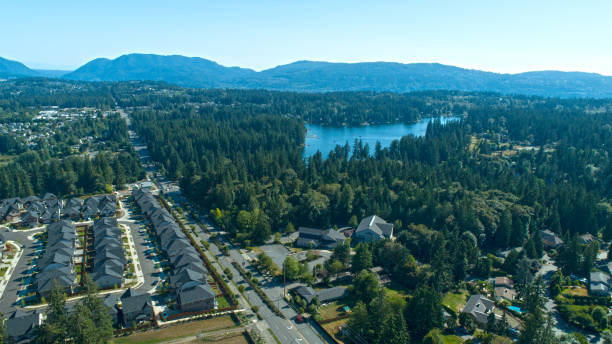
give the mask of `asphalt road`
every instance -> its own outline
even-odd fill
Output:
[[[158,271],[155,267],[155,261],[151,258],[147,257],[146,253],[153,247],[147,238],[147,234],[139,232],[139,225],[133,222],[124,220],[120,220],[119,223],[128,226],[132,235],[137,253],[139,262],[143,273],[144,280],[144,284],[138,288],[138,291],[147,292],[151,291],[156,287],[160,280],[160,275]]]
[[[237,270],[235,270],[231,262],[234,261],[252,271],[254,277],[263,280],[263,277],[255,270],[250,268],[248,263],[237,249],[230,249],[230,257],[223,255],[219,249],[214,243],[209,241],[210,243],[209,251],[216,256],[223,268],[229,268],[234,277],[234,280],[238,285],[243,284],[247,287],[245,293],[251,304],[258,306],[259,313],[282,343],[308,343],[312,344],[321,343],[332,343],[331,339],[323,332],[317,331],[315,327],[307,323],[298,324],[293,320],[297,314],[287,303],[282,297],[282,285],[274,284],[271,283],[262,285],[262,288],[269,298],[278,304],[280,310],[285,315],[286,319],[278,316],[271,311],[263,302],[257,293],[249,287]],[[195,227],[200,240],[209,240],[209,235],[202,230],[199,226]]]
[[[38,249],[40,249],[34,242],[30,241],[27,237],[36,233],[31,231],[24,232],[22,231],[7,231],[4,226],[2,231],[7,241],[14,241],[22,244],[24,251],[8,283],[0,300],[0,312],[7,318],[16,310],[22,307],[16,303],[19,291],[23,290],[22,278],[28,275],[28,270],[32,267],[27,264],[35,256],[34,252]]]

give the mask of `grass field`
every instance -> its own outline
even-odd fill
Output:
[[[441,302],[443,305],[453,310],[458,314],[465,304],[467,300],[468,292],[465,290],[460,290],[456,292],[450,292],[445,294]]]
[[[167,327],[160,329],[137,333],[124,337],[115,338],[113,343],[118,344],[150,344],[161,343],[169,340],[192,336],[196,335],[202,332],[207,332],[222,329],[235,327],[237,325],[232,318],[228,316],[221,317],[191,322]]]
[[[348,322],[348,319],[343,319],[336,321],[322,325],[323,328],[330,334],[334,336],[334,339],[340,343],[343,344],[343,343],[335,334],[339,333],[340,329],[340,327]]]
[[[335,318],[345,313],[340,309],[346,304],[341,302],[341,300],[339,301],[335,301],[326,305],[327,306],[321,307],[319,309],[319,314],[323,320]]]
[[[588,296],[588,290],[584,287],[570,287],[565,289],[561,292],[565,295],[574,296]]]
[[[429,340],[434,343],[451,344],[458,344],[463,343],[463,341],[460,337],[453,335],[445,335],[441,333],[439,329],[434,329],[427,334],[426,339]]]

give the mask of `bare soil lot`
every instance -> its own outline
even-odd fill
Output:
[[[136,333],[125,337],[114,338],[114,344],[149,344],[160,343],[174,339],[192,336],[196,335],[202,332],[206,332],[238,326],[230,316],[224,316],[226,317],[221,317],[190,322],[166,327],[149,331]]]

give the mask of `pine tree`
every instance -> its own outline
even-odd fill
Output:
[[[351,272],[357,273],[365,269],[369,269],[372,265],[372,253],[368,245],[364,243],[357,244],[355,255],[352,256]]]

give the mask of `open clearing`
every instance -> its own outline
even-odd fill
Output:
[[[204,340],[195,340],[187,343],[190,344],[205,344],[203,343],[210,344],[247,344],[249,343],[245,336],[245,335],[241,334],[241,333],[234,336],[222,339],[216,341]]]
[[[196,335],[202,332],[207,332],[221,329],[230,328],[237,326],[235,322],[228,316],[196,321],[171,326],[160,329],[137,333],[124,337],[114,338],[114,344],[150,344],[159,343],[173,339],[192,336]]]

